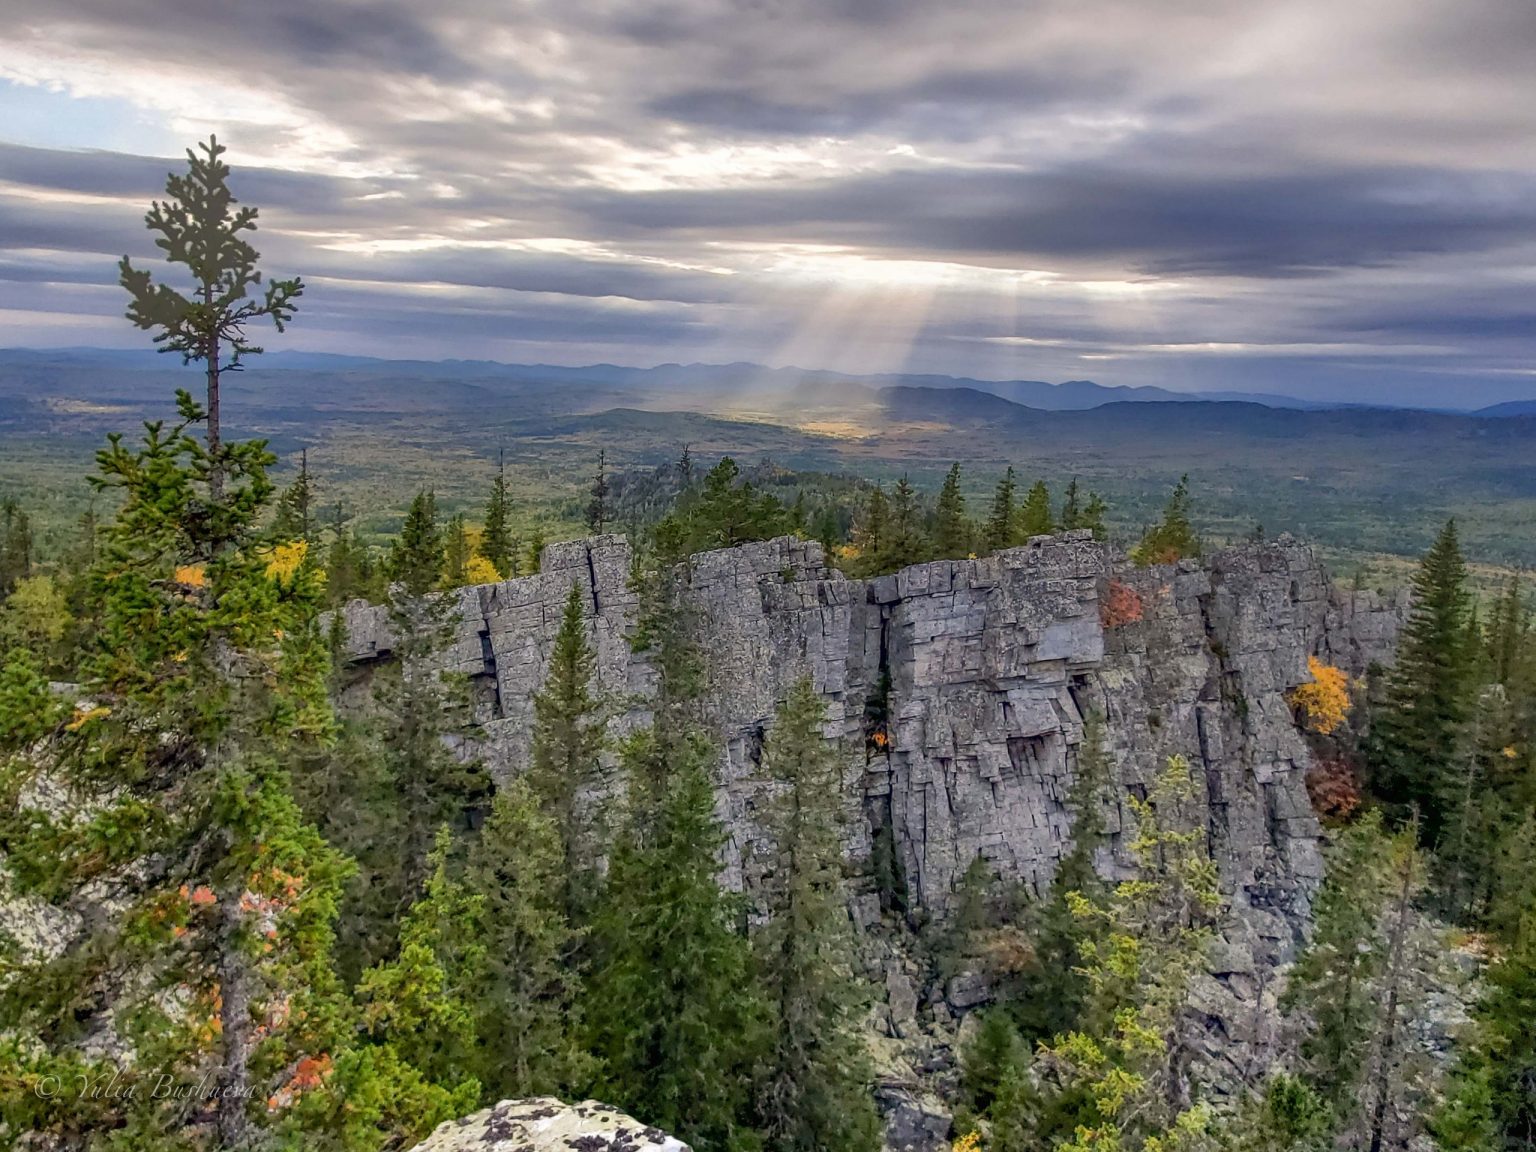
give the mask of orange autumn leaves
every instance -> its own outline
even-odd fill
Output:
[[[1110,580],[1100,603],[1101,622],[1106,629],[1113,629],[1141,621],[1144,617],[1145,607],[1142,596],[1133,588],[1118,580]]]
[[[1343,725],[1352,706],[1350,679],[1343,671],[1312,656],[1307,663],[1312,680],[1293,689],[1288,698],[1302,724],[1315,735],[1330,736]]]
[[[322,1086],[333,1070],[332,1058],[327,1054],[316,1056],[305,1056],[298,1061],[289,1080],[267,1100],[268,1112],[280,1111],[293,1106],[304,1092]]]

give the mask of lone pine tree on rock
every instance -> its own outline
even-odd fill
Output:
[[[220,407],[221,373],[240,369],[243,357],[262,350],[247,339],[246,326],[257,321],[270,321],[280,333],[294,314],[294,301],[304,292],[300,278],[268,281],[264,286],[257,264],[260,254],[241,234],[256,231],[257,208],[238,205],[228,185],[230,170],[220,157],[228,150],[211,135],[207,143],[187,152],[188,172],[167,176],[166,201],[154,201],[144,220],[169,262],[184,265],[192,280],[186,293],[134,267],[126,254],[119,263],[120,283],[132,296],[126,317],[143,330],[153,331],[162,351],[180,353],[185,363],[201,362],[206,376],[206,402],[197,411],[206,428],[206,455],[202,460],[212,502],[221,503],[228,464],[221,436]]]

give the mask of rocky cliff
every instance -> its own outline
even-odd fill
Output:
[[[1123,799],[1148,783],[1170,755],[1185,755],[1204,777],[1209,837],[1233,914],[1196,998],[1206,1019],[1208,1057],[1236,1074],[1266,1059],[1275,1041],[1271,972],[1292,955],[1305,932],[1321,868],[1319,833],[1304,784],[1310,755],[1286,699],[1315,655],[1356,675],[1390,654],[1405,603],[1333,587],[1311,549],[1287,539],[1217,553],[1202,561],[1136,570],[1084,533],[1066,533],[981,559],[927,563],[870,581],[848,580],[827,565],[819,544],[786,538],[694,556],[687,598],[710,673],[710,713],[721,739],[720,810],[730,832],[726,881],[752,888],[757,834],[751,814],[763,741],[777,701],[794,678],[809,673],[828,706],[827,734],[845,750],[851,859],[867,860],[877,836],[894,846],[909,904],[942,918],[961,874],[981,855],[1002,875],[1043,890],[1073,835],[1066,797],[1090,711],[1103,717],[1116,777],[1105,813],[1112,837],[1099,866],[1110,875],[1126,866],[1120,847]],[[461,590],[457,635],[441,661],[476,684],[478,753],[499,775],[519,771],[529,744],[532,704],[570,586],[580,586],[597,660],[597,685],[610,702],[616,732],[644,722],[653,673],[645,654],[630,651],[636,601],[628,586],[631,552],[621,536],[551,544],[537,576]],[[876,954],[888,992],[883,1027],[901,1043],[890,1061],[917,1085],[951,1061],[957,1018],[987,995],[971,984],[934,989],[921,966],[896,947]],[[345,611],[349,659],[361,669],[390,655],[392,640],[384,611],[358,602]],[[854,917],[867,934],[881,921],[878,896],[866,885],[850,894]],[[920,1107],[901,1145],[928,1143]],[[894,1115],[913,1102],[886,1101]]]

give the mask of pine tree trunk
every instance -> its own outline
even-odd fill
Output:
[[[207,445],[209,456],[209,493],[214,504],[222,503],[224,487],[223,464],[221,457],[221,439],[219,402],[220,368],[219,361],[220,343],[216,334],[209,337],[206,361],[207,397],[206,405],[207,423]],[[211,314],[212,302],[212,285],[204,287],[204,301]]]
[[[1410,855],[1405,864],[1390,946],[1388,975],[1389,990],[1374,1081],[1374,1093],[1369,1152],[1382,1152],[1387,1111],[1392,1087],[1392,1069],[1397,1046],[1397,1018],[1403,978],[1404,956],[1414,876],[1414,857]]]
[[[248,966],[236,943],[241,929],[240,892],[232,890],[223,893],[220,951],[218,966],[223,1067],[216,1101],[217,1127],[221,1148],[226,1152],[235,1152],[246,1147],[249,1129],[250,1080],[249,1061],[254,1042],[251,1018],[251,992]]]

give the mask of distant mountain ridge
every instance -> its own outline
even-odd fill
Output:
[[[1524,400],[1507,402],[1476,410],[1471,414],[1480,417],[1502,418],[1528,416],[1536,416],[1536,400]]]
[[[504,381],[519,384],[580,385],[639,393],[731,397],[736,399],[834,396],[896,388],[973,391],[1043,411],[1082,411],[1120,403],[1166,403],[1235,402],[1286,410],[1389,409],[1400,406],[1311,401],[1281,394],[1232,391],[1180,391],[1154,386],[1103,385],[1083,378],[1056,383],[1031,379],[993,380],[920,373],[848,373],[788,367],[775,368],[748,362],[717,364],[665,363],[648,368],[601,363],[582,366],[507,363],[487,360],[412,360],[301,351],[280,351],[251,360],[249,370],[265,372],[307,372],[335,376],[474,382]],[[137,372],[181,370],[179,360],[150,351],[73,347],[54,349],[0,348],[0,371],[112,367]],[[1472,414],[1493,418],[1536,415],[1536,400],[1520,400],[1481,409]],[[1418,411],[1452,411],[1452,409],[1405,409]]]
[[[747,362],[720,364],[664,364],[646,368],[601,363],[583,366],[508,363],[480,360],[402,360],[342,354],[284,351],[269,354],[249,362],[252,371],[298,371],[419,377],[424,379],[505,380],[522,383],[585,384],[647,392],[724,393],[781,395],[798,390],[904,387],[975,390],[1025,406],[1050,411],[1086,410],[1117,402],[1187,402],[1235,400],[1279,408],[1316,409],[1336,406],[1281,395],[1226,392],[1182,392],[1151,386],[1102,385],[1086,379],[1057,383],[1024,379],[997,381],[932,374],[882,373],[858,374],[795,368],[774,368]],[[136,371],[180,370],[179,360],[150,351],[85,348],[37,349],[0,349],[0,369],[105,366]]]

